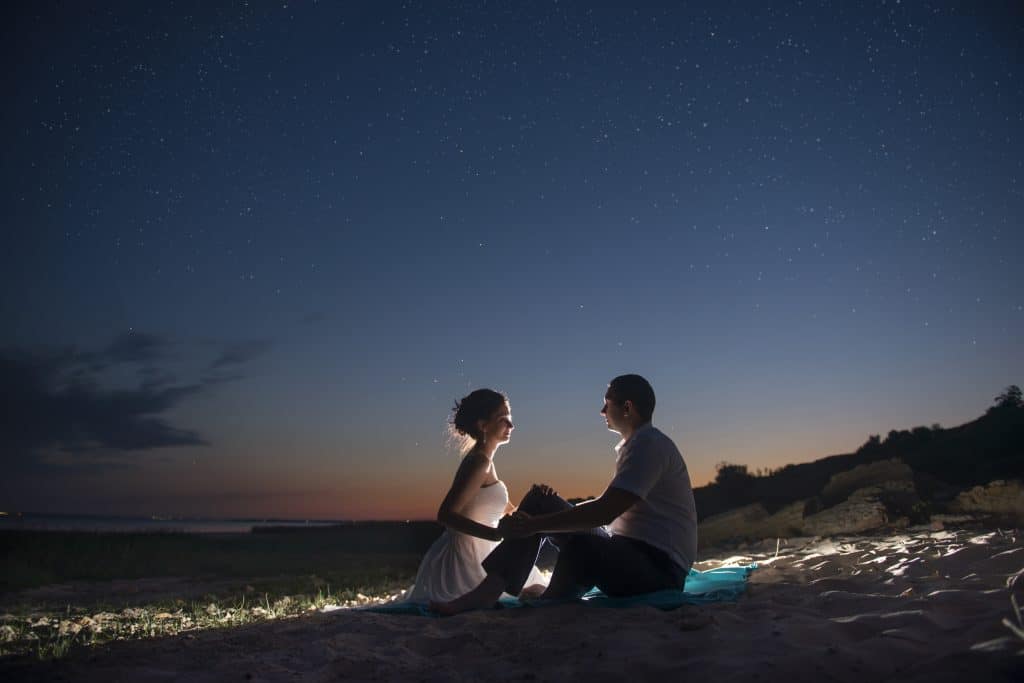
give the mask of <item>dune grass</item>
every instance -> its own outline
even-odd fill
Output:
[[[294,582],[289,589],[273,588],[262,591],[249,584],[239,591],[207,595],[198,600],[175,599],[119,608],[111,604],[92,604],[87,607],[68,604],[62,609],[17,609],[0,617],[0,656],[28,654],[43,659],[62,657],[73,647],[96,645],[118,640],[171,636],[205,629],[234,627],[256,622],[297,617],[330,606],[350,607],[380,603],[398,597],[412,579],[389,579],[366,585],[336,589],[317,577],[309,577],[305,590]]]
[[[412,583],[420,557],[438,530],[432,526],[376,526],[372,528],[323,529],[315,531],[209,535],[168,533],[0,532],[0,556],[6,558],[0,582],[0,656],[29,655],[46,659],[64,656],[72,648],[120,640],[176,635],[204,629],[233,627],[265,620],[292,618],[331,605],[347,607],[391,600]],[[172,582],[172,595],[162,590],[153,595],[117,592],[134,579],[151,579],[155,577],[177,577],[185,581]],[[191,589],[174,596],[174,587]],[[161,582],[146,581],[149,588]]]

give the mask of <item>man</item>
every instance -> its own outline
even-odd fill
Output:
[[[682,588],[696,554],[697,515],[686,464],[672,440],[651,424],[656,395],[648,382],[638,375],[623,375],[611,380],[601,412],[610,430],[621,434],[614,478],[599,498],[571,507],[545,487],[535,487],[524,500],[519,512],[501,519],[499,531],[505,540],[482,562],[488,576],[476,589],[451,602],[431,605],[438,611],[447,615],[493,604],[503,591],[518,596],[544,537],[551,537],[561,549],[545,598],[578,597],[594,586],[611,596],[634,595],[669,588]],[[599,528],[609,524],[609,534]]]

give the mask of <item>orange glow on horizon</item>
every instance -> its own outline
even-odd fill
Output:
[[[48,510],[54,512],[136,515],[336,520],[432,520],[450,485],[460,458],[445,452],[442,444],[425,455],[420,451],[387,458],[353,455],[346,459],[342,448],[309,449],[307,465],[292,469],[281,455],[285,445],[271,443],[235,451],[220,451],[196,462],[192,456],[147,465],[145,482],[140,483],[137,471],[121,470],[67,479],[60,488],[50,483],[48,493],[52,500],[74,500],[74,507]],[[714,481],[716,464],[725,461],[747,466],[751,472],[811,461],[834,453],[851,452],[865,440],[871,430],[852,424],[844,426],[848,434],[827,433],[823,425],[787,432],[783,426],[768,431],[757,425],[710,433],[689,433],[685,428],[663,429],[676,441],[686,461],[695,489]],[[500,450],[495,462],[498,473],[508,487],[512,503],[517,503],[535,482],[549,484],[565,498],[600,496],[614,474],[614,435],[598,434],[575,438],[536,434],[520,437]],[[349,447],[349,453],[367,453],[368,449]]]

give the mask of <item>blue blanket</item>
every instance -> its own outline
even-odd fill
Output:
[[[740,566],[723,567],[703,572],[691,569],[683,590],[669,589],[646,594],[618,598],[610,597],[595,588],[582,597],[582,604],[594,607],[618,608],[640,606],[651,606],[665,610],[671,610],[687,604],[696,605],[737,600],[745,590],[749,574],[756,569],[756,564]],[[439,616],[424,605],[404,602],[361,608],[365,611],[388,614],[408,614],[426,616]],[[541,607],[581,601],[571,600],[533,600],[521,601],[515,598],[503,598],[498,605],[502,608]]]

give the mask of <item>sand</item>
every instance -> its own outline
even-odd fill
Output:
[[[815,681],[1024,681],[1024,640],[1002,621],[1019,625],[1011,597],[1024,607],[1024,552],[1019,531],[973,529],[939,530],[921,528],[883,535],[783,540],[776,555],[776,540],[738,549],[707,552],[698,569],[752,561],[760,563],[742,600],[663,612],[652,608],[604,609],[580,605],[479,611],[442,619],[343,610],[225,630],[80,649],[53,663],[22,658],[0,661],[2,680],[135,681],[548,681]]]

